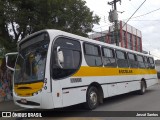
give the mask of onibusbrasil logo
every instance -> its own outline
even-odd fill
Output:
[[[41,113],[29,112],[25,112],[27,113],[23,112],[22,113],[20,112],[2,112],[2,117],[42,117],[42,114]]]

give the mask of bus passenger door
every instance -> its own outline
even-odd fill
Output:
[[[85,96],[84,93],[86,92],[80,90],[83,88],[77,86],[81,86],[82,82],[80,78],[75,78],[74,76],[74,80],[73,79],[74,74],[78,71],[81,65],[82,58],[81,51],[81,46],[79,41],[77,40],[65,37],[60,37],[55,40],[52,50],[52,72],[53,84],[52,82],[53,89],[61,91],[61,95],[62,99],[61,98],[62,105],[63,107],[83,102],[85,101],[85,97],[83,100],[81,96]],[[56,85],[60,86],[60,88],[55,89]],[[54,96],[53,99],[55,99]]]

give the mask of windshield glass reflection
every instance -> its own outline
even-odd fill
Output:
[[[45,72],[46,56],[47,58],[48,42],[46,41],[36,43],[22,50],[21,51],[18,56],[16,64],[15,77],[15,83],[21,83],[28,82],[39,81],[44,79]]]

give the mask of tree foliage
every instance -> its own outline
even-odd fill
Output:
[[[92,31],[93,25],[94,24],[98,24],[100,18],[96,15],[93,15],[93,13],[85,4],[86,2],[82,0],[0,0],[0,16],[2,16],[0,19],[0,43],[4,45],[5,47],[6,48],[10,50],[15,49],[17,41],[34,32],[44,29],[57,29],[83,36],[87,36],[88,32]]]

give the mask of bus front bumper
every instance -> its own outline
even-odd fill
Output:
[[[46,109],[52,109],[54,108],[53,101],[51,93],[44,93],[46,94],[40,93],[39,94],[32,96],[27,97],[17,96],[13,91],[13,96],[14,102],[15,104],[21,107],[27,108],[31,108]]]

